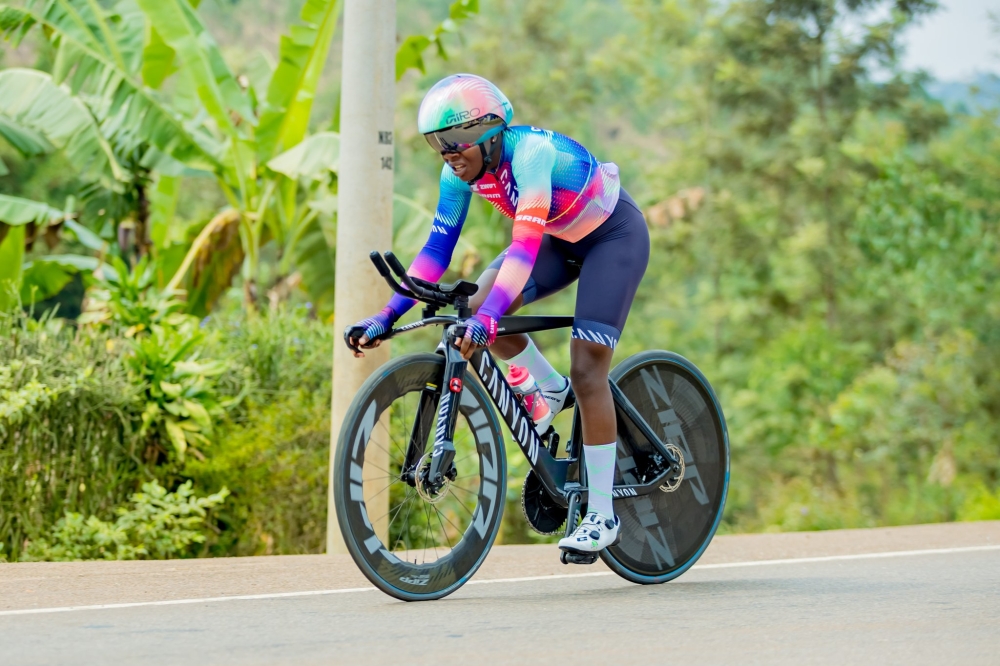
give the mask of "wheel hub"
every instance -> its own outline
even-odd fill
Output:
[[[418,495],[425,501],[432,504],[436,504],[442,501],[448,494],[451,484],[458,474],[454,464],[439,482],[431,482],[429,479],[431,452],[426,452],[418,462],[414,482],[414,486]]]
[[[686,467],[683,453],[679,447],[671,443],[667,443],[665,446],[674,456],[678,462],[674,467],[675,473],[667,478],[665,482],[659,486],[660,490],[667,493],[676,491],[680,486],[684,478]]]

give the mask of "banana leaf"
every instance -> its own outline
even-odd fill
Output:
[[[193,8],[186,0],[138,0],[139,5],[163,42],[175,51],[182,67],[187,69],[194,83],[196,91],[206,110],[222,130],[233,136],[237,135],[236,127],[230,115],[230,110],[239,115],[243,122],[255,125],[256,119],[248,99],[225,62],[218,47]]]
[[[328,180],[330,173],[337,173],[340,143],[339,134],[332,132],[319,132],[300,142],[293,148],[280,154],[267,163],[267,167],[292,179],[303,178],[314,181]]]
[[[244,251],[240,236],[242,219],[236,210],[226,210],[213,218],[192,244],[183,263],[167,288],[172,291],[183,283],[187,293],[187,311],[198,316],[203,316],[209,313],[216,300],[228,289],[243,263]]]
[[[0,114],[0,135],[24,157],[32,157],[51,153],[55,151],[54,147],[38,132],[18,124]]]
[[[301,275],[303,288],[309,296],[320,316],[326,320],[334,313],[335,281],[335,264],[336,254],[332,243],[328,242],[328,237],[335,237],[334,224],[330,218],[322,215],[311,215],[307,220],[299,238],[290,251],[293,264]],[[328,227],[324,232],[324,226]]]
[[[108,130],[118,129],[118,136],[113,136],[106,130],[104,136],[114,143],[128,133],[190,167],[214,171],[222,170],[222,147],[194,121],[185,121],[178,117],[135,78],[133,72],[119,65],[95,36],[68,13],[65,7],[79,4],[79,0],[51,0],[39,10],[0,4],[0,30],[16,42],[34,26],[39,26],[57,49],[56,60],[53,69],[53,80],[58,83],[66,79],[73,91],[88,87],[88,96],[101,118],[114,118],[115,125]]]
[[[16,305],[22,279],[22,266],[24,251],[25,227],[22,225],[13,227],[4,227],[8,232],[0,242],[0,312],[6,312]]]
[[[68,254],[47,256],[23,264],[20,297],[23,304],[36,303],[51,298],[60,292],[78,272],[92,273],[102,263],[95,257]]]
[[[263,161],[274,156],[276,150],[287,150],[295,146],[305,137],[320,76],[326,61],[339,13],[339,0],[307,0],[299,15],[304,25],[294,25],[287,35],[281,37],[279,48],[279,64],[269,82],[259,125],[257,129],[258,154]]]
[[[121,189],[117,181],[125,180],[125,174],[90,111],[80,100],[70,95],[68,90],[57,85],[47,73],[29,69],[14,68],[0,71],[0,115],[10,120],[10,124],[33,131],[44,138],[51,146],[65,151],[68,160],[75,165],[85,180],[98,181],[107,189]]]
[[[31,223],[39,225],[46,225],[52,222],[63,219],[65,215],[64,211],[52,207],[42,202],[0,194],[0,223],[12,226],[21,226]]]

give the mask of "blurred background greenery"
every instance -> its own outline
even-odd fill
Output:
[[[615,358],[651,347],[671,348],[696,362],[712,381],[727,413],[733,452],[732,484],[722,531],[804,530],[1000,518],[1000,83],[984,74],[972,90],[902,66],[900,37],[913,22],[936,10],[928,0],[734,0],[398,0],[395,249],[407,260],[421,247],[436,200],[439,157],[427,149],[413,122],[423,91],[448,72],[471,71],[493,79],[514,102],[517,122],[565,132],[622,169],[622,183],[646,211],[654,253]],[[0,6],[0,192],[0,531],[0,557],[33,559],[321,553],[325,540],[332,330],[340,39],[335,0],[102,1],[66,0]],[[507,244],[510,223],[482,201],[474,201],[449,277],[473,277]],[[513,447],[503,542],[536,541],[518,507],[525,462]],[[569,371],[566,335],[549,331],[537,340],[560,370]],[[575,291],[571,289],[528,311],[571,313]],[[429,348],[433,332],[393,343],[393,354]],[[182,50],[189,35],[198,35],[199,54]],[[145,532],[129,527],[144,519],[158,526]]]

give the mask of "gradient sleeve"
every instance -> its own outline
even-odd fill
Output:
[[[470,186],[454,175],[449,166],[443,165],[440,182],[439,199],[428,239],[408,269],[408,275],[432,282],[438,281],[448,268],[469,208],[471,193]],[[397,319],[407,312],[417,301],[394,294],[387,307],[392,310],[393,316]]]
[[[552,173],[556,157],[555,147],[544,133],[524,139],[517,147],[511,164],[513,177],[518,189],[519,196],[513,226],[512,241],[493,287],[479,311],[497,320],[505,314],[511,303],[523,289],[529,278],[535,262],[549,214],[552,198]]]

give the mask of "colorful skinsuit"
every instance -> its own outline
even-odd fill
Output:
[[[456,176],[446,163],[442,169],[439,200],[428,240],[409,268],[410,275],[434,282],[438,281],[448,267],[468,211],[472,193],[479,194],[505,215],[514,220],[512,239],[493,288],[478,313],[497,322],[527,283],[538,254],[543,234],[574,243],[591,233],[609,217],[618,203],[620,187],[617,166],[612,163],[600,163],[580,144],[561,134],[528,126],[513,126],[504,131],[501,156],[496,170],[470,185]],[[383,313],[396,320],[416,302],[395,294]]]

